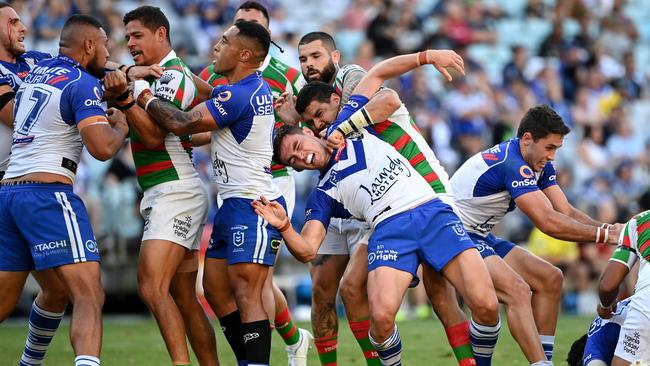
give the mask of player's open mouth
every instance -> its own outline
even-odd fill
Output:
[[[312,153],[308,155],[306,161],[309,164],[313,164],[313,163],[315,159],[315,155],[316,154]]]
[[[140,51],[132,51],[131,54],[133,59],[134,59],[138,56],[144,54]]]

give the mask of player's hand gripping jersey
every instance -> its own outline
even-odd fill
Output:
[[[461,219],[467,231],[486,237],[495,225],[499,223],[504,216],[516,207],[514,199],[526,193],[538,190],[543,190],[556,184],[556,172],[551,162],[547,163],[540,173],[536,173],[524,160],[520,151],[519,139],[515,138],[502,143],[475,155],[469,159],[455,172],[450,181],[454,191],[455,202]]]
[[[18,177],[33,172],[45,172],[63,175],[74,181],[76,171],[83,145],[77,124],[81,121],[95,116],[100,120],[105,121],[105,112],[101,105],[103,90],[98,79],[92,76],[75,61],[63,55],[39,62],[25,78],[16,95],[16,103],[14,113],[15,118],[11,161],[4,178]],[[90,118],[87,123],[93,122]]]
[[[235,197],[255,199],[262,195],[271,200],[277,199],[281,194],[272,181],[270,167],[272,152],[272,138],[274,127],[274,113],[272,96],[268,84],[264,82],[260,72],[256,72],[232,85],[225,85],[215,88],[211,94],[212,99],[205,104],[220,128],[212,132],[211,148],[214,174],[214,179],[220,195],[224,199]]]

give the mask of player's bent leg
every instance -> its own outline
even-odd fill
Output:
[[[28,275],[29,275],[29,271],[0,271],[0,293],[2,296],[0,302],[0,322],[3,321],[10,316],[18,301]]]
[[[54,269],[62,281],[68,289],[73,307],[70,329],[70,336],[75,355],[85,355],[99,358],[102,339],[102,323],[101,312],[104,302],[104,294],[100,278],[100,267],[99,262],[81,262],[61,266]]]
[[[526,250],[520,247],[514,247],[503,257],[506,263],[526,281],[532,290],[532,308],[535,321],[543,347],[546,353],[548,360],[552,359],[555,332],[561,299],[563,276],[561,270],[544,260],[532,254]]]
[[[508,321],[508,326],[513,337],[517,342],[525,356],[530,363],[534,363],[540,361],[546,361],[546,356],[540,342],[532,313],[531,302],[531,292],[529,287],[524,280],[511,269],[501,258],[495,255],[484,258],[494,285],[498,299],[502,303],[506,305],[506,314]]]
[[[336,363],[337,357],[336,351],[338,343],[338,317],[336,311],[336,297],[340,281],[349,260],[349,255],[341,255],[319,254],[311,263],[310,268],[310,272],[312,280],[312,298],[311,319],[312,331],[315,339],[314,342],[318,352],[320,361],[322,365]]]
[[[472,312],[472,319],[470,327],[470,335],[474,356],[478,366],[491,365],[491,357],[498,338],[498,334],[500,330],[500,322],[498,312],[498,304],[495,291],[487,269],[477,249],[466,249],[446,264],[441,273],[449,280],[459,292]]]
[[[227,260],[224,258],[212,258],[206,257],[204,267],[203,282],[204,294],[211,308],[218,318],[224,335],[237,359],[239,365],[247,365],[246,355],[241,328],[241,320],[238,308],[232,291],[230,285]]]
[[[152,239],[143,241],[140,251],[138,267],[138,291],[141,298],[154,315],[170,356],[174,364],[189,364],[189,354],[185,338],[185,325],[180,312],[170,293],[170,287],[171,281],[185,256],[187,248],[167,240]]]
[[[212,365],[219,365],[217,354],[216,343],[214,331],[204,311],[197,298],[196,289],[196,282],[198,266],[198,251],[190,251],[186,253],[185,259],[172,279],[170,290],[172,297],[180,312],[184,322],[187,335],[193,350],[201,366]]]
[[[370,338],[371,342],[377,351],[382,361],[382,364],[389,365],[400,365],[402,344],[395,321],[395,317],[400,306],[407,289],[413,278],[413,274],[408,272],[385,266],[380,266],[370,271],[368,275],[368,295],[371,320]]]
[[[434,311],[444,327],[448,341],[460,366],[470,365],[475,362],[473,357],[470,338],[469,327],[470,323],[466,315],[460,308],[454,287],[447,280],[431,267],[426,266],[422,266],[424,286],[428,297]]]
[[[68,290],[56,274],[53,269],[38,271],[34,271],[31,273],[41,288],[36,298],[32,304],[29,316],[29,326],[20,366],[41,364],[44,358],[53,337],[63,317],[67,305],[69,301]]]
[[[368,264],[368,252],[366,244],[359,244],[351,257],[340,283],[339,293],[343,301],[350,328],[354,336],[362,350],[366,361],[366,366],[372,366],[381,365],[378,354],[372,345],[369,338],[370,323],[367,290]]]

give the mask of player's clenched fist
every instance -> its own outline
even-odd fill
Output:
[[[117,70],[106,73],[103,79],[104,84],[104,88],[107,93],[116,96],[118,96],[123,93],[127,90],[128,83],[125,75],[121,70]]]
[[[333,149],[337,149],[344,145],[345,141],[345,137],[344,136],[339,130],[335,129],[335,130],[331,132],[329,136],[327,138],[327,147]]]

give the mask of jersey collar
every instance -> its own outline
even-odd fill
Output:
[[[258,69],[258,71],[263,72],[269,64],[272,57],[270,54],[267,54],[267,55],[261,65]]]
[[[177,58],[177,56],[174,50],[171,50],[158,64],[161,66],[172,59]]]
[[[83,66],[80,65],[80,63],[73,59],[65,55],[61,54],[59,54],[56,58],[61,61],[71,64],[75,67],[85,70]]]

